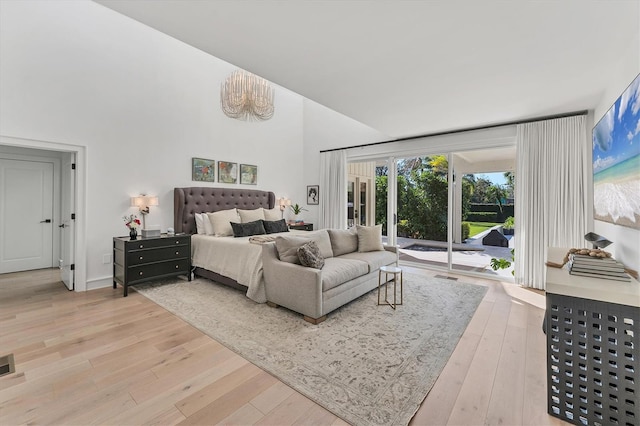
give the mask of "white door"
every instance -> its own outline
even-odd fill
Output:
[[[0,273],[4,273],[53,267],[53,258],[53,163],[4,159],[0,159]]]
[[[60,259],[59,263],[61,271],[61,279],[69,290],[74,290],[74,258],[75,248],[74,244],[75,240],[75,219],[72,219],[72,215],[75,215],[75,153],[69,153],[63,161],[61,177],[61,222],[59,226],[61,233],[60,244]]]

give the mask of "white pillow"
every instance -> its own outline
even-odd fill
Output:
[[[237,210],[241,220],[241,223],[245,223],[252,222],[259,220],[265,220],[264,209],[259,207],[258,209],[248,210],[243,210],[239,209]]]
[[[202,213],[204,232],[205,235],[213,235],[213,228],[208,216],[207,213]]]
[[[277,221],[281,219],[282,219],[282,211],[278,208],[275,208],[271,209],[263,209],[264,216],[264,220],[269,221]]]
[[[362,252],[379,251],[384,250],[382,243],[382,225],[369,226],[365,226],[357,225],[358,245],[358,252]]]
[[[206,234],[204,222],[203,215],[202,213],[196,213],[195,216],[195,222],[196,226],[197,234]],[[208,217],[205,215],[207,222],[209,222]]]
[[[234,209],[224,210],[212,213],[207,213],[210,222],[213,229],[213,236],[230,236],[234,235],[232,225],[231,227],[231,222],[240,223],[240,218],[235,207]]]

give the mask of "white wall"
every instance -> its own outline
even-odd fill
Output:
[[[318,223],[319,210],[317,205],[312,206],[306,205],[306,185],[320,185],[320,151],[329,149],[345,147],[389,140],[388,136],[348,117],[337,113],[315,102],[305,98],[304,103],[304,150],[303,155],[304,169],[303,180],[299,182],[295,192],[289,195],[293,202],[301,204],[308,210],[302,216],[305,222]],[[326,188],[320,187],[320,197],[326,196]]]
[[[112,237],[127,234],[121,216],[136,211],[129,206],[129,197],[143,192],[160,196],[160,205],[152,208],[146,224],[160,224],[163,230],[173,225],[173,187],[202,185],[191,181],[191,156],[258,165],[258,185],[242,187],[274,191],[279,196],[297,191],[303,171],[303,102],[300,96],[276,86],[276,111],[273,119],[262,123],[243,122],[225,117],[219,107],[219,84],[235,67],[95,3],[86,1],[3,1],[0,21],[0,135],[14,137],[87,146],[87,245],[86,262],[88,287],[110,285],[112,266],[102,263],[103,255],[112,252]]]
[[[594,110],[594,125],[599,121],[638,74],[640,70],[640,32],[637,40],[630,43],[627,53],[620,60],[619,64],[612,67],[616,72],[601,100]],[[632,228],[616,225],[606,222],[594,220],[594,231],[615,243],[606,248],[612,252],[613,256],[630,268],[640,272],[640,231]]]

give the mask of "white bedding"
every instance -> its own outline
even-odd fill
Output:
[[[262,249],[261,244],[249,243],[249,237],[218,237],[194,234],[192,238],[192,265],[209,270],[232,279],[248,287],[246,296],[258,303],[263,303],[267,302],[263,276]],[[269,234],[275,236],[279,234]]]

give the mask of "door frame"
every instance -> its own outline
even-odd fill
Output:
[[[29,139],[0,135],[0,144],[4,145],[61,152],[74,152],[76,155],[76,180],[75,197],[76,201],[75,242],[74,247],[75,253],[74,257],[75,261],[75,291],[79,292],[87,290],[86,269],[86,217],[87,159],[87,147],[85,146],[46,141]]]

